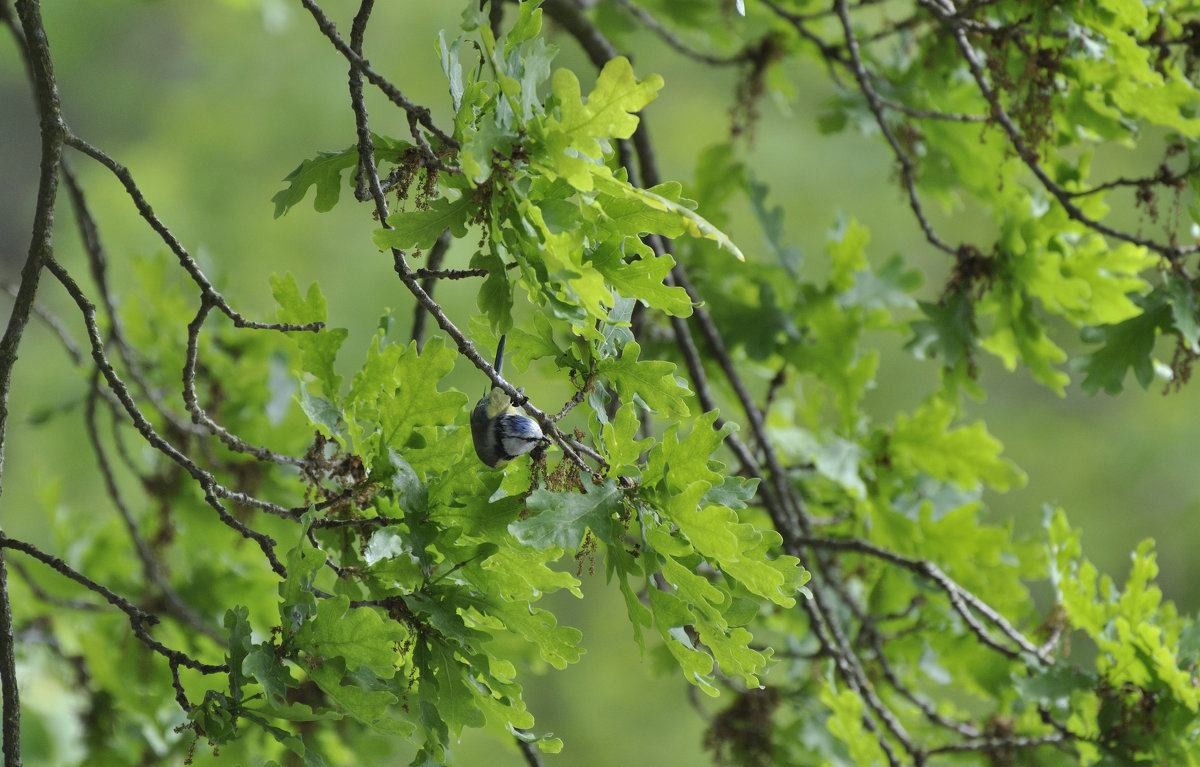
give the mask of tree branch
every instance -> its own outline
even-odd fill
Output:
[[[416,104],[405,97],[394,85],[374,71],[363,57],[340,37],[336,30],[336,26],[313,0],[301,0],[303,6],[310,12],[321,31],[344,57],[395,104],[405,111],[415,123],[422,126],[441,141],[447,148],[458,148],[458,142],[435,125],[427,108]],[[427,166],[448,170],[442,163],[419,131],[414,128],[412,134],[426,158]],[[362,7],[366,14],[370,14],[370,2]]]
[[[99,149],[73,134],[67,133],[65,137],[66,144],[91,157],[109,170],[122,183],[141,215],[177,258],[184,269],[201,290],[202,294],[210,300],[240,328],[316,332],[324,326],[323,322],[301,324],[265,323],[248,320],[230,306],[224,297],[215,288],[183,245],[156,215],[127,168]]]
[[[126,614],[135,635],[148,647],[172,662],[206,674],[228,673],[229,667],[224,664],[209,664],[198,661],[179,651],[171,649],[150,636],[148,629],[159,622],[158,616],[143,610],[105,586],[76,571],[59,558],[44,552],[31,544],[0,533],[0,549],[11,549],[20,551],[39,561],[68,578],[101,596],[112,605]]]
[[[59,171],[66,132],[63,122],[54,71],[38,3],[33,0],[17,0],[15,7],[21,30],[14,25],[6,2],[3,7],[4,18],[14,35],[28,66],[39,120],[41,143],[39,182],[30,247],[24,264],[12,312],[0,342],[0,491],[2,483],[13,370],[27,323],[34,306],[43,266],[53,253],[54,211],[57,195]],[[4,767],[21,767],[20,727],[20,702],[16,674],[12,615],[4,557],[0,555],[0,683],[3,698],[2,723]]]
[[[1116,229],[1092,218],[1074,203],[1071,195],[1053,180],[1037,160],[1037,155],[1001,103],[983,68],[980,55],[968,39],[962,20],[950,13],[940,4],[931,0],[919,0],[920,4],[936,16],[950,32],[963,56],[982,97],[990,105],[994,120],[1002,127],[1015,153],[1043,186],[1057,201],[1070,218],[1097,232],[1119,240],[1147,248],[1174,262],[1189,254],[1200,252],[1200,244],[1181,246],[1161,243]]]
[[[230,515],[218,499],[218,494],[258,507],[272,506],[244,494],[222,488],[213,475],[203,469],[157,433],[138,408],[126,386],[117,375],[106,355],[95,317],[95,308],[63,267],[51,258],[45,264],[75,301],[84,318],[94,361],[110,388],[120,401],[138,431],[150,445],[186,470],[198,483],[204,492],[206,502],[216,511],[222,522],[244,537],[252,540],[258,544],[274,571],[281,577],[286,577],[286,570],[274,552],[275,541],[267,535],[253,530]],[[286,510],[280,509],[281,516],[288,516]]]

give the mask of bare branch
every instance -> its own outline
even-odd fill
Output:
[[[993,753],[1016,749],[1031,749],[1046,745],[1061,745],[1069,740],[1069,736],[1061,732],[1056,732],[1047,735],[1032,737],[1021,736],[999,737],[982,737],[971,740],[943,745],[929,750],[929,755],[974,752],[986,752]]]
[[[218,500],[219,496],[246,500],[248,504],[260,507],[264,504],[249,496],[222,488],[213,475],[203,469],[157,433],[138,408],[126,386],[117,375],[106,355],[95,317],[95,308],[63,267],[52,259],[47,259],[46,265],[75,301],[84,318],[94,361],[110,388],[120,401],[138,431],[150,445],[186,470],[199,484],[204,492],[206,501],[217,513],[222,522],[243,536],[256,542],[277,574],[286,578],[286,570],[274,552],[275,541],[265,534],[254,531],[231,515]],[[280,509],[283,517],[287,511]]]
[[[148,382],[126,339],[121,318],[113,300],[107,277],[107,258],[99,233],[98,227],[92,216],[83,191],[65,158],[61,169],[79,233],[88,257],[88,262],[109,322],[109,338],[114,344],[130,378],[159,414],[175,428],[184,433],[201,434],[201,430],[191,423],[181,418],[164,402],[158,392]]]
[[[737,64],[747,61],[750,57],[746,50],[730,56],[715,56],[695,49],[684,43],[681,39],[655,19],[653,15],[630,0],[616,0],[620,5],[647,28],[656,34],[673,49],[687,57],[703,63],[717,66]]]
[[[416,104],[405,97],[394,85],[374,71],[360,53],[351,48],[338,34],[335,25],[313,0],[301,0],[303,6],[310,12],[321,31],[347,60],[394,103],[406,112],[414,123],[422,126],[449,148],[458,148],[458,142],[435,125],[427,108]],[[430,167],[446,168],[436,156],[415,127],[412,134],[422,147]],[[370,9],[369,5],[362,6],[369,15]]]
[[[420,276],[422,287],[431,297],[435,289],[436,279],[449,276],[449,273],[439,271],[452,239],[450,230],[446,229],[438,237],[427,259],[428,268],[415,270]],[[427,313],[423,306],[418,304],[414,309],[414,316],[412,336],[417,345],[418,350],[423,349],[425,338]],[[469,270],[473,276],[479,272],[486,274],[486,270]],[[459,270],[455,274],[460,276],[465,275],[466,271]],[[449,277],[455,279],[460,277]]]
[[[528,742],[519,736],[516,736],[515,741],[524,758],[529,767],[542,767],[542,762],[539,750],[533,743]]]
[[[32,308],[33,313],[48,327],[54,332],[72,362],[77,366],[84,365],[84,360],[81,350],[61,321],[38,303],[35,303]],[[14,298],[18,297],[18,286],[6,281],[0,281],[0,285],[8,294]]]
[[[927,218],[916,187],[916,165],[901,144],[884,115],[885,106],[874,89],[860,53],[858,40],[854,31],[846,0],[835,0],[834,8],[843,28],[851,69],[878,125],[901,167],[901,180],[908,196],[910,206],[927,240],[935,247],[951,255],[958,251],[936,234]]]
[[[952,605],[983,644],[1010,658],[1018,658],[1021,652],[1027,653],[1043,663],[1049,664],[1054,661],[1040,648],[1018,631],[1002,616],[972,593],[961,586],[930,561],[912,559],[862,540],[851,538],[809,538],[799,541],[803,545],[818,549],[852,551],[870,555],[891,562],[934,582],[946,593]],[[972,611],[980,613],[1018,647],[1018,652],[995,641]]]
[[[198,358],[199,335],[206,317],[215,304],[207,297],[203,297],[196,316],[188,326],[186,359],[183,374],[183,396],[186,407],[194,422],[216,436],[232,451],[251,455],[261,461],[283,465],[300,466],[306,464],[303,459],[278,453],[266,448],[250,444],[215,422],[199,404],[196,391],[196,373]]]
[[[444,279],[454,280],[487,276],[489,270],[480,268],[474,269],[452,269],[420,268],[413,271],[415,277],[423,281],[422,284],[429,284],[431,280]]]
[[[65,138],[66,144],[93,158],[115,175],[125,188],[141,215],[175,255],[184,269],[201,290],[202,294],[210,300],[240,328],[315,332],[325,325],[321,322],[303,324],[271,323],[256,322],[247,319],[233,309],[207,278],[196,262],[180,242],[157,216],[137,185],[128,169],[101,150],[72,134],[67,134]]]
[[[61,117],[61,109],[49,50],[38,3],[31,0],[18,0],[15,7],[20,29],[14,22],[6,1],[2,6],[4,20],[12,32],[27,64],[39,118],[41,142],[39,181],[30,247],[24,264],[13,308],[0,343],[0,478],[3,473],[13,369],[29,318],[32,313],[43,267],[53,252],[54,214],[59,175],[66,130]],[[21,767],[20,725],[20,705],[15,663],[12,614],[4,557],[0,555],[0,683],[3,754],[6,767]]]
[[[85,421],[89,439],[103,478],[107,494],[121,517],[142,567],[146,579],[157,587],[176,617],[192,629],[208,636],[220,644],[225,644],[225,639],[214,628],[197,616],[167,580],[145,541],[140,534],[136,523],[118,488],[112,468],[100,439],[96,421],[96,402],[99,390],[98,371],[93,374],[90,391],[86,404]]]
[[[105,610],[103,605],[84,600],[62,598],[46,592],[33,577],[23,563],[14,559],[6,563],[24,580],[34,597],[58,608],[91,612]]]
[[[147,629],[159,622],[158,617],[143,610],[103,585],[75,570],[62,560],[39,549],[31,544],[0,533],[0,548],[21,551],[100,596],[127,615],[135,635],[151,649],[171,661],[205,674],[228,673],[228,665],[209,664],[198,661],[179,651],[169,648],[151,637]]]

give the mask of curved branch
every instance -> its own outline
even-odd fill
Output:
[[[901,178],[908,197],[910,206],[928,242],[935,247],[953,256],[958,251],[937,235],[925,214],[924,208],[916,189],[916,165],[903,148],[884,115],[885,105],[874,89],[862,58],[857,37],[853,28],[846,0],[835,0],[834,8],[843,28],[851,69],[878,125],[901,167]]]
[[[126,386],[117,375],[106,355],[96,320],[95,306],[89,301],[67,271],[52,258],[47,258],[46,266],[65,288],[79,308],[84,318],[94,361],[112,391],[116,395],[138,431],[151,446],[183,468],[196,480],[204,492],[206,503],[216,511],[222,522],[245,538],[251,539],[259,545],[274,571],[281,577],[286,577],[286,570],[274,552],[275,541],[268,535],[253,530],[232,516],[218,500],[219,496],[246,500],[251,505],[261,506],[264,502],[253,503],[258,499],[221,487],[214,476],[203,469],[157,433],[138,408]]]
[[[686,57],[709,65],[720,66],[743,63],[751,58],[747,50],[728,56],[714,56],[695,49],[689,46],[657,20],[653,15],[630,0],[616,0],[618,4],[666,43],[670,47]]]
[[[230,432],[211,418],[198,402],[195,379],[198,360],[198,347],[200,331],[208,314],[216,304],[206,295],[201,301],[201,307],[188,327],[186,355],[182,378],[185,406],[192,417],[192,421],[218,437],[225,446],[235,452],[251,455],[261,461],[283,465],[302,466],[306,463],[304,459],[278,453],[267,448],[251,444]]]
[[[63,575],[99,595],[126,614],[135,635],[151,649],[172,662],[206,674],[229,673],[228,665],[207,664],[196,660],[181,651],[171,649],[149,635],[148,628],[159,622],[158,617],[143,610],[105,586],[76,571],[59,558],[44,552],[33,545],[0,533],[0,549],[11,549],[20,551],[43,563]]]
[[[91,387],[85,408],[85,420],[90,443],[98,463],[108,496],[117,510],[124,523],[147,580],[155,584],[178,619],[193,629],[208,636],[221,645],[226,639],[197,615],[170,584],[155,559],[144,539],[139,532],[135,521],[119,490],[114,473],[100,439],[96,421],[96,402],[99,390],[98,371],[93,373]]]
[[[141,215],[175,255],[184,269],[201,290],[202,294],[210,300],[240,328],[315,332],[324,326],[323,321],[305,324],[265,323],[248,320],[232,308],[220,292],[216,290],[189,252],[157,216],[139,188],[129,170],[103,151],[74,135],[67,132],[65,136],[65,143],[97,161],[115,175],[125,188]]]
[[[863,540],[852,538],[824,538],[811,537],[800,540],[802,544],[816,549],[850,551],[866,554],[895,564],[935,583],[946,593],[952,605],[983,644],[1010,658],[1019,658],[1021,653],[1026,653],[1044,664],[1052,664],[1053,660],[1044,647],[1039,647],[1012,626],[1010,622],[968,590],[962,587],[931,561],[912,559]],[[972,609],[983,616],[1020,649],[1014,650],[997,642],[973,614]]]

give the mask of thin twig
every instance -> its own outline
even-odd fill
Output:
[[[514,739],[526,762],[529,767],[542,767],[542,762],[540,752],[535,745],[517,736]]]
[[[1151,185],[1169,186],[1185,182],[1200,170],[1200,161],[1189,165],[1185,170],[1177,174],[1171,173],[1165,162],[1153,176],[1137,178],[1122,177],[1085,189],[1074,191],[1065,191],[1066,195],[1072,198],[1077,198],[1091,195],[1101,192],[1124,187],[1131,187],[1144,188]]]
[[[168,661],[172,676],[172,685],[175,691],[175,696],[176,700],[185,713],[190,713],[193,707],[189,700],[188,700],[180,679],[179,668],[181,664],[177,659],[172,658]]]
[[[23,563],[14,559],[6,563],[24,580],[34,597],[57,608],[90,612],[105,610],[103,605],[88,601],[64,598],[50,594],[40,587]]]
[[[314,0],[301,0],[302,5],[310,12],[322,33],[328,38],[335,48],[340,53],[391,101],[405,111],[415,123],[421,125],[449,148],[458,148],[459,143],[433,123],[429,109],[418,105],[408,99],[391,83],[373,70],[367,60],[354,50],[338,35],[335,25],[317,4]],[[431,166],[448,170],[437,157],[418,130],[413,130],[413,137],[421,146]]]
[[[835,0],[834,9],[842,25],[851,69],[878,125],[901,167],[901,180],[908,196],[910,206],[927,240],[935,247],[951,255],[955,255],[957,250],[937,235],[925,214],[923,205],[916,189],[916,166],[894,133],[884,114],[885,107],[872,85],[870,76],[862,59],[857,38],[850,17],[846,0]]]
[[[647,28],[657,35],[672,48],[687,57],[706,64],[718,66],[737,64],[747,61],[750,57],[746,50],[727,56],[717,56],[705,53],[689,46],[657,20],[654,16],[644,9],[636,5],[630,0],[617,0],[618,4],[624,8]]]
[[[52,330],[59,339],[64,349],[74,365],[80,366],[85,362],[81,351],[62,321],[36,302],[32,308],[33,313],[48,327]],[[7,281],[0,281],[0,285],[11,297],[16,298],[18,294],[18,287]]]
[[[1010,658],[1018,658],[1021,652],[1027,653],[1045,664],[1052,664],[1052,659],[1045,652],[1012,626],[1006,619],[972,593],[957,583],[932,562],[910,558],[860,539],[852,538],[809,538],[801,539],[800,544],[817,549],[851,551],[862,553],[893,563],[936,583],[947,595],[952,605],[983,644]],[[1016,651],[997,642],[975,616],[972,611],[980,613],[1018,647]]]
[[[845,54],[834,45],[827,42],[808,28],[808,22],[815,20],[819,17],[829,15],[833,12],[828,10],[810,14],[796,14],[785,9],[773,0],[760,0],[774,13],[781,18],[789,22],[800,37],[816,47],[824,60],[828,63],[830,76],[836,83],[840,84],[840,79],[834,66],[835,63],[845,64]]]
[[[155,584],[177,618],[192,629],[208,636],[220,644],[225,644],[225,638],[191,609],[167,580],[145,541],[140,534],[136,523],[118,488],[112,468],[100,439],[97,427],[95,405],[100,389],[97,370],[92,377],[90,391],[85,408],[85,423],[92,449],[98,463],[107,493],[125,525],[147,580]]]
[[[483,268],[469,269],[441,269],[420,268],[413,270],[414,276],[423,281],[424,285],[428,280],[447,279],[453,280],[477,277],[484,277],[488,275],[488,270]]]
[[[969,723],[959,722],[944,716],[930,704],[919,697],[901,681],[889,661],[883,646],[883,638],[877,628],[877,622],[892,616],[869,616],[858,602],[841,583],[837,583],[835,589],[841,597],[841,601],[853,612],[861,628],[860,634],[867,637],[884,677],[896,691],[921,711],[924,716],[932,722],[966,737],[977,737],[981,734],[978,729]],[[910,611],[915,606],[911,602],[905,612]]]
[[[209,296],[202,296],[200,308],[188,327],[185,362],[182,377],[184,402],[193,422],[218,437],[225,446],[235,452],[251,455],[261,461],[283,465],[302,466],[306,463],[303,459],[278,453],[267,448],[251,444],[235,435],[213,420],[199,404],[196,389],[196,374],[198,362],[199,335],[208,314],[215,305]]]
[[[1009,749],[1031,749],[1046,745],[1059,745],[1065,743],[1069,740],[1069,736],[1061,732],[1057,732],[1036,737],[1016,736],[999,737],[993,736],[981,737],[977,739],[944,745],[929,750],[928,754],[941,754],[975,752],[998,752]]]
[[[358,170],[355,193],[356,199],[367,200],[366,184],[368,178],[367,167],[374,167],[374,143],[370,132],[363,90],[362,71],[352,64],[349,73],[349,85],[352,107],[356,123],[358,158]],[[353,20],[351,30],[350,49],[361,57],[367,24],[374,7],[374,0],[362,0],[358,11]]]
[[[99,229],[91,213],[83,191],[69,165],[64,158],[61,171],[72,207],[74,217],[95,283],[108,319],[108,337],[114,344],[130,378],[159,414],[176,429],[183,433],[198,434],[202,433],[197,426],[178,416],[162,399],[158,392],[147,381],[125,336],[122,321],[109,288],[107,273],[107,257],[99,233]]]

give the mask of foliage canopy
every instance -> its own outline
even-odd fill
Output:
[[[110,510],[55,517],[55,553],[0,533],[9,570],[0,625],[6,767],[20,763],[15,660],[43,642],[84,690],[86,756],[96,764],[187,758],[312,765],[378,763],[404,753],[416,765],[449,763],[463,729],[482,728],[515,746],[531,765],[571,742],[540,730],[521,693],[528,673],[578,662],[581,636],[542,601],[559,590],[583,598],[582,570],[598,568],[621,590],[632,641],[720,705],[705,738],[716,764],[1200,764],[1200,630],[1161,598],[1152,543],[1138,544],[1124,586],[1097,572],[1063,510],[1049,506],[1035,541],[984,521],[985,491],[1005,492],[1026,480],[983,423],[963,418],[965,399],[983,397],[978,360],[989,354],[1063,396],[1074,371],[1085,393],[1119,394],[1128,380],[1186,383],[1200,348],[1194,269],[1200,156],[1200,21],[1185,0],[1108,0],[1064,3],[818,0],[468,3],[460,27],[437,38],[449,118],[440,122],[370,64],[363,47],[374,3],[363,0],[344,35],[314,0],[300,2],[350,68],[347,148],[304,158],[273,198],[276,218],[365,205],[360,250],[412,297],[416,320],[404,330],[384,306],[378,332],[365,343],[339,328],[319,284],[273,277],[274,322],[244,318],[144,197],[130,170],[74,132],[59,95],[37,2],[0,0],[0,15],[24,55],[41,117],[42,181],[29,255],[0,351],[1,440],[16,354],[43,275],[65,287],[87,332],[81,430],[100,464]],[[926,262],[910,257],[871,258],[873,234],[852,217],[838,223],[819,264],[805,264],[785,235],[784,215],[746,157],[762,98],[789,89],[796,62],[818,63],[840,87],[820,121],[825,133],[861,129],[893,154],[899,191],[949,279],[920,295]],[[700,154],[694,179],[662,179],[644,110],[669,83],[620,54],[645,32],[702,66],[738,69],[733,138]],[[548,460],[523,457],[496,471],[476,461],[466,420],[474,399],[446,383],[459,363],[506,391],[554,442]],[[106,252],[73,161],[95,162],[118,178],[171,257],[134,260]],[[937,386],[914,408],[874,420],[863,406],[879,370],[881,336],[941,371]],[[1161,160],[1137,176],[1096,178],[1092,159],[1108,145],[1160,144]],[[516,371],[553,382],[562,402],[516,389],[487,360],[503,335]],[[80,264],[57,260],[55,200],[64,190],[84,246]],[[378,89],[412,129],[406,136],[385,136],[364,106],[366,89]],[[987,217],[986,233],[956,242],[933,206]],[[596,77],[556,65],[551,23],[588,56]],[[764,244],[735,243],[726,231],[737,204],[752,210]],[[441,280],[470,280],[478,311],[462,312],[437,298]],[[118,300],[106,275],[118,260],[142,285],[141,301]],[[1143,217],[1134,229],[1112,211],[1132,195]],[[448,267],[456,243],[471,255]]]

